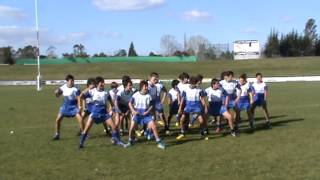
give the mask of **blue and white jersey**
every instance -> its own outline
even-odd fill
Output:
[[[181,82],[177,85],[177,86],[179,90],[181,99],[182,99],[182,96],[183,92],[187,91],[185,90],[188,89],[190,88],[190,84],[189,83],[185,83],[185,84]]]
[[[197,88],[192,88],[190,87],[186,89],[182,92],[182,97],[185,103],[186,103],[186,107],[202,106],[201,103],[200,97],[204,97],[205,96],[205,92],[201,89]]]
[[[178,96],[179,98],[180,94],[179,90],[177,90],[173,88],[169,90],[168,95],[168,96],[172,102],[177,101],[178,101]]]
[[[187,84],[184,84],[180,82],[177,86],[181,94],[187,89],[190,87],[190,84],[186,83]]]
[[[222,89],[214,89],[211,87],[210,87],[205,90],[206,94],[206,95],[208,98],[208,102],[221,102],[223,101],[222,96],[223,98],[223,94]]]
[[[83,95],[86,97],[91,97],[93,102],[92,111],[92,113],[102,114],[106,114],[107,112],[107,101],[111,101],[111,98],[108,92],[104,90],[99,90],[96,88],[90,90],[85,94]]]
[[[236,80],[232,80],[228,82],[229,81],[222,80],[224,81],[221,81],[222,90],[223,90],[225,96],[229,96],[231,100],[232,100],[236,99],[237,95],[237,89],[239,90],[241,89],[239,84]]]
[[[118,90],[119,89],[116,88],[109,90],[109,94],[111,98],[112,101],[114,102],[116,99],[117,94]]]
[[[84,94],[83,99],[84,97],[85,105],[85,110],[89,112],[90,113],[91,113],[93,105],[93,100],[91,96],[87,94],[90,94],[88,93],[86,94]],[[89,91],[92,90],[91,88]]]
[[[225,85],[226,81],[227,80],[220,80],[219,83],[221,88]]]
[[[264,94],[265,92],[268,88],[265,82],[259,82],[261,83],[256,82],[255,81],[252,85],[254,93],[257,94]]]
[[[240,101],[245,101],[249,100],[249,93],[253,92],[252,91],[252,87],[250,83],[248,81],[246,84],[240,85],[241,92],[240,90],[237,90],[237,95],[240,96]]]
[[[153,102],[154,101],[155,102],[157,98],[157,93],[158,95],[157,91],[158,87],[157,88],[156,84],[151,84],[148,80],[148,85],[149,83],[148,88],[148,93],[151,97]]]
[[[157,102],[161,102],[161,92],[165,92],[166,90],[166,89],[162,83],[159,83],[155,84],[157,90],[157,94],[155,95],[157,95],[156,100]]]
[[[145,112],[150,108],[151,104],[152,98],[150,94],[142,94],[139,92],[135,92],[137,93],[134,93],[130,101],[132,104],[134,108],[139,114],[143,114]]]
[[[123,91],[125,89],[123,85],[121,85],[117,87],[117,91],[120,92],[118,91]]]
[[[161,102],[161,92],[165,91],[165,86],[164,88],[163,84],[159,83],[155,84],[154,85],[149,82],[147,83],[149,84],[148,89],[149,93],[152,98],[152,101],[157,102]]]
[[[65,84],[58,89],[61,91],[64,98],[63,106],[64,105],[77,105],[77,98],[80,94],[80,92],[79,88],[78,88],[74,86],[70,88],[66,85],[68,84]]]
[[[264,93],[265,95],[265,93],[268,89],[267,85],[265,85],[267,84],[263,82],[257,83],[259,82],[254,82],[252,85],[253,89],[252,87],[254,95],[254,100],[257,101],[257,100],[260,101],[264,101],[265,99]]]

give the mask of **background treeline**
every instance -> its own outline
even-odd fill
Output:
[[[267,57],[287,57],[310,56],[320,56],[320,38],[316,31],[317,26],[314,19],[310,18],[306,23],[304,31],[300,33],[294,29],[287,34],[282,34],[280,35],[278,31],[274,29],[272,29],[268,37],[265,45],[264,54]]]

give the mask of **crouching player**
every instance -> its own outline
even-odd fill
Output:
[[[161,140],[158,133],[155,121],[153,121],[153,118],[152,113],[153,107],[151,103],[152,99],[150,95],[148,93],[148,82],[146,81],[141,81],[140,84],[140,91],[135,93],[132,97],[129,103],[129,107],[133,116],[130,127],[129,134],[129,141],[126,147],[132,146],[133,145],[135,141],[134,132],[138,124],[139,125],[147,125],[147,128],[152,130],[153,133],[155,137],[157,145],[157,147],[161,149],[165,149],[165,145]]]
[[[192,76],[190,79],[190,87],[186,89],[182,92],[182,96],[181,103],[179,109],[179,114],[182,114],[181,119],[181,134],[175,139],[179,140],[185,138],[186,127],[185,124],[185,120],[191,113],[193,114],[197,114],[198,122],[199,120],[201,131],[200,129],[201,137],[202,138],[203,138],[208,141],[208,131],[205,120],[203,116],[203,111],[206,115],[207,113],[207,106],[204,99],[205,95],[204,91],[202,89],[198,88],[197,87],[198,78]]]
[[[255,82],[252,84],[254,97],[254,102],[252,106],[251,111],[254,118],[254,115],[256,107],[262,106],[263,111],[265,116],[267,129],[268,128],[272,128],[271,122],[269,118],[269,113],[267,107],[268,88],[265,82],[263,82],[261,73],[257,73],[256,76],[256,82]]]
[[[85,99],[83,95],[82,97],[83,103],[83,109],[82,116],[83,120],[88,117],[91,113],[93,104],[92,98],[90,97],[86,97]],[[87,87],[82,93],[86,91],[89,91],[93,89],[94,87],[95,89],[95,79],[93,78],[89,78],[87,81]]]
[[[168,97],[169,111],[167,127],[167,128],[165,129],[170,130],[170,125],[171,119],[175,114],[176,116],[176,122],[180,123],[179,122],[179,117],[176,115],[178,115],[179,105],[181,101],[180,100],[180,92],[177,86],[179,83],[179,81],[177,80],[173,80],[171,84],[172,88],[169,90]]]
[[[247,76],[246,74],[242,74],[239,78],[239,82],[241,90],[241,93],[238,91],[239,100],[237,104],[236,113],[236,123],[239,123],[241,118],[240,115],[241,111],[245,110],[247,113],[248,118],[249,122],[249,125],[251,129],[254,129],[254,125],[252,113],[250,108],[253,103],[252,91],[252,87],[250,83],[248,82],[247,81]]]
[[[83,132],[80,138],[80,141],[79,148],[83,148],[84,147],[84,143],[91,127],[92,127],[93,123],[99,124],[104,122],[109,126],[111,127],[112,131],[112,143],[123,146],[124,145],[122,141],[120,139],[120,135],[118,130],[113,122],[110,114],[111,114],[112,107],[113,105],[110,96],[107,91],[105,91],[104,87],[105,83],[103,78],[101,77],[97,77],[96,79],[97,87],[91,90],[86,91],[79,96],[83,97],[82,96],[86,97],[88,96],[92,97],[93,103],[92,111],[87,122]],[[108,110],[107,101],[109,101],[110,105],[111,105],[109,109]]]
[[[131,119],[129,106],[128,105],[131,98],[135,92],[133,89],[133,85],[131,81],[124,81],[123,83],[124,89],[117,92],[117,96],[115,102],[116,120],[116,122],[115,123],[118,128],[120,127],[120,133],[124,132],[124,119],[126,122],[126,128],[128,131],[128,119]]]
[[[211,82],[211,87],[210,87],[205,90],[208,98],[209,106],[208,112],[208,116],[213,116],[215,119],[217,123],[217,126],[216,133],[220,133],[221,131],[221,121],[220,116],[223,116],[228,121],[229,127],[231,130],[231,134],[232,136],[236,136],[233,123],[233,119],[232,115],[228,112],[226,106],[223,105],[223,92],[220,86],[218,79],[212,79]]]
[[[64,101],[62,106],[61,106],[55,122],[55,128],[56,132],[53,138],[53,140],[59,140],[60,138],[60,133],[61,123],[64,117],[74,117],[78,120],[80,131],[82,131],[84,127],[84,125],[82,117],[80,114],[81,101],[79,100],[80,90],[76,87],[74,85],[74,77],[70,74],[66,76],[65,81],[66,79],[66,84],[65,84],[55,91],[55,93],[56,97],[60,97],[61,95],[64,97]]]

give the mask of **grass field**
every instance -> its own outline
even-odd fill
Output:
[[[112,78],[121,78],[122,74],[127,74],[135,78],[146,78],[149,72],[156,71],[160,74],[162,78],[173,78],[178,76],[183,70],[192,74],[200,73],[207,77],[219,77],[222,71],[231,69],[238,75],[241,73],[247,73],[250,77],[254,76],[257,71],[261,72],[266,76],[288,76],[311,75],[320,75],[320,57],[303,57],[299,58],[292,58],[270,59],[259,60],[237,61],[208,61],[193,63],[110,63],[88,64],[49,65],[45,65],[41,66],[41,73],[44,80],[59,79],[64,79],[66,73],[74,74],[76,79],[87,79],[88,77],[100,75],[107,79]],[[12,66],[0,66],[0,80],[31,80],[36,78],[37,72],[37,66],[31,66],[16,65]]]
[[[77,147],[79,139],[76,135],[77,129],[76,121],[72,119],[66,119],[62,125],[62,139],[58,142],[52,142],[54,120],[61,102],[53,96],[53,87],[44,87],[44,91],[36,92],[34,87],[0,87],[1,106],[0,147],[0,179],[139,179],[245,179],[320,179],[320,140],[320,126],[318,113],[320,108],[320,96],[317,92],[320,88],[320,83],[285,83],[281,84],[270,84],[270,94],[269,105],[274,128],[269,130],[263,129],[263,121],[262,114],[258,109],[257,117],[258,127],[254,134],[247,130],[247,124],[245,115],[240,137],[235,137],[211,134],[209,141],[200,140],[197,131],[189,135],[187,141],[178,143],[175,139],[175,135],[163,138],[169,146],[165,151],[157,149],[154,142],[142,139],[130,149],[119,148],[110,144],[109,138],[105,137],[102,126],[94,126],[84,150],[79,151]],[[54,67],[43,67],[47,77],[58,79],[65,74],[67,69],[57,70],[57,76],[54,76]],[[317,74],[318,62],[314,61],[314,65],[305,70],[298,69],[296,73]],[[26,67],[13,67],[18,76],[14,76],[9,73],[6,77],[21,79],[23,77],[17,69]],[[263,73],[270,75],[272,68],[282,68],[274,65],[273,67],[265,67]],[[162,76],[177,75],[179,71],[169,71],[166,75],[161,69]],[[283,70],[289,75],[294,73],[293,65],[289,64],[290,70]],[[109,67],[104,73],[111,75],[109,63],[102,66]],[[256,72],[249,69],[236,69],[237,72],[243,71]],[[4,73],[1,68],[1,79],[5,79]],[[207,75],[210,71],[209,67],[203,72]],[[35,75],[25,74],[27,79]],[[207,63],[198,63],[205,68]],[[82,79],[88,76],[78,74]],[[274,71],[276,75],[281,75],[281,72]],[[29,72],[28,68],[20,71]],[[136,72],[138,67],[132,66]],[[212,68],[213,72],[219,71]],[[15,132],[10,134],[10,130]],[[127,140],[127,136],[122,139]]]

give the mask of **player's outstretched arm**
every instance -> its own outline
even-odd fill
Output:
[[[56,97],[60,97],[62,94],[62,92],[60,88],[58,90],[57,88],[54,92]]]

